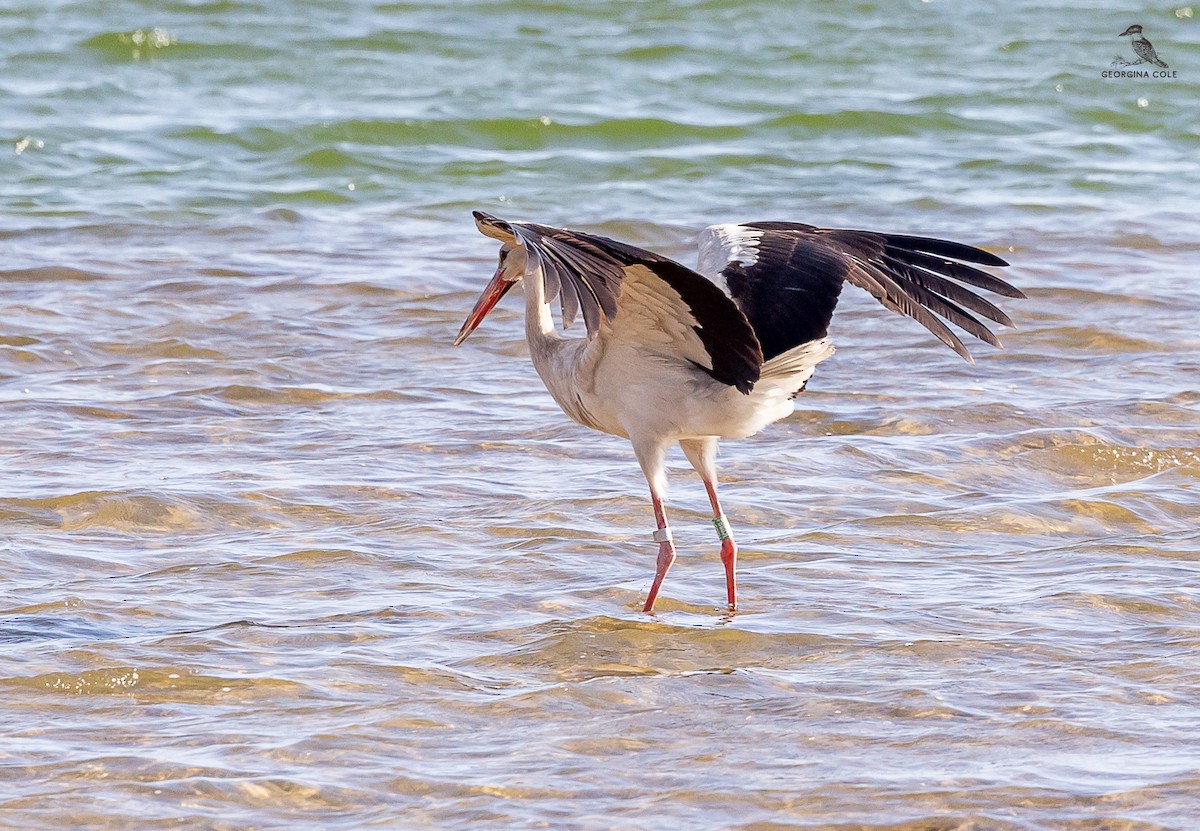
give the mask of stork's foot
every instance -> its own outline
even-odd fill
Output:
[[[737,545],[731,537],[722,540],[720,556],[725,569],[727,586],[727,598],[728,606],[731,611],[737,609],[736,588],[736,575]]]
[[[668,540],[660,543],[659,551],[657,560],[656,575],[646,601],[643,611],[647,613],[652,612],[663,581],[669,569],[676,559],[676,554],[673,542]]]

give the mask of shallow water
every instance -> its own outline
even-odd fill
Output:
[[[856,3],[823,10],[779,2],[432,3],[58,0],[0,7],[0,117],[4,184],[0,203],[0,827],[155,828],[579,827],[584,828],[1189,829],[1200,812],[1200,411],[1196,208],[1200,34],[1191,9],[1097,3],[1087,12],[977,3]],[[474,233],[471,208],[613,235],[691,261],[695,233],[708,222],[771,218],[947,236],[1000,252],[1030,300],[1004,303],[1021,327],[968,366],[913,324],[848,294],[834,326],[838,355],[822,365],[793,417],[723,451],[723,499],[742,546],[740,613],[722,614],[723,581],[701,485],[676,456],[670,509],[681,553],[654,618],[638,611],[654,568],[646,490],[626,442],[579,429],[557,411],[525,358],[519,300],[507,300],[461,349],[448,345],[494,263],[495,245]],[[1102,79],[1131,23],[1141,22],[1177,79]]]

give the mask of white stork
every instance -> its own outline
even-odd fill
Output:
[[[1015,287],[967,263],[1005,267],[1006,261],[980,249],[940,239],[852,230],[834,230],[787,222],[758,222],[710,226],[701,235],[697,272],[652,252],[600,236],[525,222],[508,222],[478,211],[473,213],[480,232],[501,242],[498,268],[453,342],[460,345],[515,283],[525,280],[526,330],[532,362],[551,395],[567,415],[584,426],[629,439],[649,485],[657,527],[651,536],[659,545],[656,574],[643,610],[650,613],[676,553],[664,506],[666,450],[677,442],[706,485],[725,570],[729,608],[736,608],[736,546],[717,496],[716,456],[719,438],[745,438],[794,412],[794,400],[812,376],[817,363],[834,353],[826,332],[844,281],[868,290],[884,307],[913,317],[969,362],[967,348],[938,316],[998,348],[1002,344],[975,314],[1008,327],[1014,324],[1004,312],[962,283],[1014,298],[1025,296]],[[587,332],[586,338],[562,338],[555,329],[550,303],[558,298],[564,330],[582,312]]]

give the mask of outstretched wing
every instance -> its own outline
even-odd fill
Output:
[[[620,337],[636,339],[639,348],[696,365],[718,381],[748,394],[758,379],[763,360],[760,345],[745,315],[725,293],[703,276],[670,259],[624,243],[591,234],[530,223],[506,222],[476,211],[476,221],[510,233],[526,251],[528,264],[525,279],[543,279],[547,301],[560,300],[564,329],[581,313],[590,339]]]
[[[1003,260],[981,249],[940,239],[854,230],[827,229],[779,221],[710,226],[701,234],[699,271],[723,285],[753,326],[767,360],[794,347],[825,336],[844,281],[865,289],[887,308],[912,317],[970,363],[974,361],[958,336],[945,323],[950,322],[991,345],[1002,346],[996,336],[976,315],[1005,326],[1015,325],[1005,312],[966,286],[974,286],[1017,299],[1025,295],[1008,283],[967,263],[995,266],[1009,265]]]

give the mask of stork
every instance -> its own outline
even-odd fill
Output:
[[[518,281],[525,283],[525,327],[532,363],[552,397],[569,417],[583,426],[628,439],[649,485],[656,526],[651,538],[659,544],[655,576],[643,608],[651,613],[676,552],[666,512],[665,453],[676,442],[705,484],[725,570],[728,608],[736,609],[736,543],[718,498],[716,458],[719,439],[748,437],[790,413],[818,363],[834,353],[826,333],[844,282],[865,289],[887,308],[912,317],[967,361],[974,363],[964,344],[942,319],[998,348],[1001,343],[980,317],[1011,328],[1013,321],[1001,309],[966,286],[974,286],[1012,298],[1025,297],[1016,287],[972,265],[1007,266],[1004,260],[979,248],[927,237],[822,228],[790,222],[753,222],[710,226],[700,235],[697,271],[645,249],[593,234],[525,222],[509,222],[475,210],[478,231],[501,242],[498,267],[453,342],[459,346]],[[558,299],[564,330],[582,313],[587,337],[563,338],[556,329],[549,304]]]

